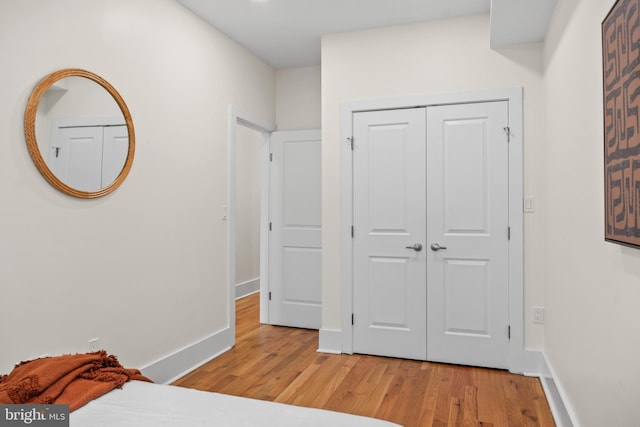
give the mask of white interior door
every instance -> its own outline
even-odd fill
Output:
[[[508,368],[508,133],[508,105],[506,101],[427,107],[427,234],[428,238],[427,259],[428,284],[427,303],[427,360],[499,368]]]
[[[426,206],[425,149],[425,108],[363,112],[353,114],[354,151],[353,156],[354,232],[353,305],[353,352],[424,360],[426,356],[426,247],[426,233],[425,210]]]
[[[321,319],[321,132],[317,130],[301,131],[273,132],[270,140],[272,159],[270,163],[270,219],[269,252],[269,323],[287,326],[319,329]]]
[[[103,135],[102,126],[84,126],[82,127],[71,127],[59,128],[55,136],[51,141],[48,159],[48,166],[57,178],[69,186],[82,191],[99,191],[102,187],[102,147]]]

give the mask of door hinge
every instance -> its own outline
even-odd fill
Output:
[[[351,237],[354,238],[355,236],[355,230],[354,226],[351,226]]]
[[[269,231],[272,231],[272,222],[270,222],[269,225]]]
[[[352,312],[351,321],[352,325],[354,325],[355,319],[354,315]]]
[[[511,236],[511,229],[509,225],[508,230],[508,240],[510,240]]]
[[[351,150],[354,150],[354,137],[352,136],[347,138],[350,143]]]
[[[273,160],[273,153],[269,153],[269,161],[272,162]]]
[[[508,126],[506,127],[504,127],[503,130],[505,131],[507,138],[507,142],[510,142],[510,136],[511,132],[510,131],[510,127]]]
[[[511,327],[512,326],[508,325],[508,339],[512,338],[511,337]]]
[[[272,297],[272,295],[271,291],[269,291],[268,296],[269,301],[271,301]]]

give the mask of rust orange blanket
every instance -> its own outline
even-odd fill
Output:
[[[130,380],[139,380],[151,382],[136,369],[124,369],[115,356],[109,355],[104,351],[91,353],[59,356],[36,359],[19,363],[8,375],[0,376],[0,404],[69,404],[70,412],[115,388],[121,388],[124,383]]]

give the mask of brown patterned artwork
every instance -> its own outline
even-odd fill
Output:
[[[618,0],[602,23],[604,110],[604,156],[605,190],[605,240],[631,246],[640,247],[640,60],[640,0]]]

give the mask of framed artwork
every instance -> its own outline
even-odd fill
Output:
[[[640,248],[640,0],[617,0],[602,23],[603,98],[604,125],[605,237],[607,241]]]

